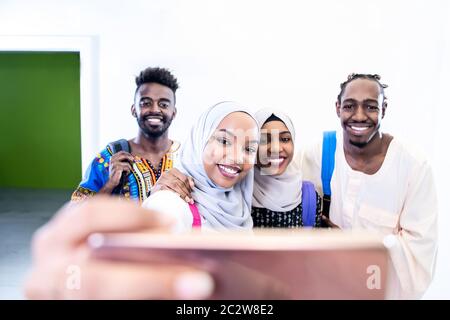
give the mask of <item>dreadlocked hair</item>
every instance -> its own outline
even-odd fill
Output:
[[[353,73],[349,75],[348,74],[347,80],[344,82],[340,84],[340,92],[337,97],[339,103],[341,100],[341,98],[344,92],[347,85],[354,80],[359,79],[366,79],[374,81],[378,84],[380,88],[381,94],[383,94],[383,100],[385,100],[388,98],[385,96],[384,89],[389,87],[388,86],[388,85],[380,82],[381,78],[378,74],[365,74]]]

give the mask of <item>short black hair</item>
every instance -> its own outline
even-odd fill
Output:
[[[344,82],[340,84],[340,92],[337,97],[339,104],[341,101],[341,99],[347,85],[354,80],[359,79],[366,79],[374,81],[379,85],[381,93],[383,94],[383,101],[387,99],[386,95],[385,97],[384,89],[389,87],[387,86],[389,85],[383,84],[380,82],[381,78],[378,74],[365,74],[353,73],[349,75],[348,74],[347,80]]]
[[[156,67],[148,67],[140,72],[140,73],[135,79],[136,85],[136,89],[135,94],[140,86],[147,83],[157,83],[164,86],[168,87],[174,92],[174,96],[179,86],[177,80],[169,70],[164,68]]]

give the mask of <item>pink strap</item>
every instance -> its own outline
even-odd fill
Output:
[[[192,226],[195,227],[201,227],[201,219],[197,206],[194,204],[189,204],[189,207],[192,213],[193,217],[193,222]]]

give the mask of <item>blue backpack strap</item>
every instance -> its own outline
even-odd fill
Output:
[[[317,200],[315,188],[313,183],[308,181],[302,181],[302,219],[304,227],[314,227],[315,225],[317,206]]]
[[[323,192],[324,193],[323,200],[323,213],[328,219],[331,197],[331,180],[333,173],[335,165],[336,138],[336,131],[327,131],[323,133],[322,156],[322,165],[321,176]]]

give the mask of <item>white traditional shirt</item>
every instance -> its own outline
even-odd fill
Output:
[[[193,214],[188,204],[176,193],[170,190],[161,190],[151,194],[150,197],[145,200],[142,205],[144,208],[156,211],[163,214],[171,217],[173,221],[173,225],[170,232],[178,234],[191,232],[193,228]],[[200,232],[205,233],[210,233],[215,231],[208,222],[200,214],[201,224]]]
[[[173,227],[171,231],[175,233],[182,233],[189,232],[192,228],[193,220],[193,216],[189,208],[189,205],[176,193],[172,191],[168,190],[162,190],[153,193],[143,202],[142,207],[152,210],[157,211],[163,214],[168,215],[173,219],[174,223]]]
[[[438,209],[436,191],[431,167],[425,156],[411,147],[404,145],[395,138],[391,142],[381,168],[375,174],[369,175],[352,169],[346,161],[341,137],[338,135],[335,158],[335,166],[331,182],[331,193],[330,220],[343,229],[364,229],[383,235],[394,235],[396,242],[390,250],[390,272],[388,276],[387,299],[416,299],[421,297],[430,284],[434,273],[437,248],[437,215]],[[322,144],[320,143],[303,152],[297,160],[301,162],[304,179],[311,181],[316,185],[316,189],[322,194],[321,171]]]

